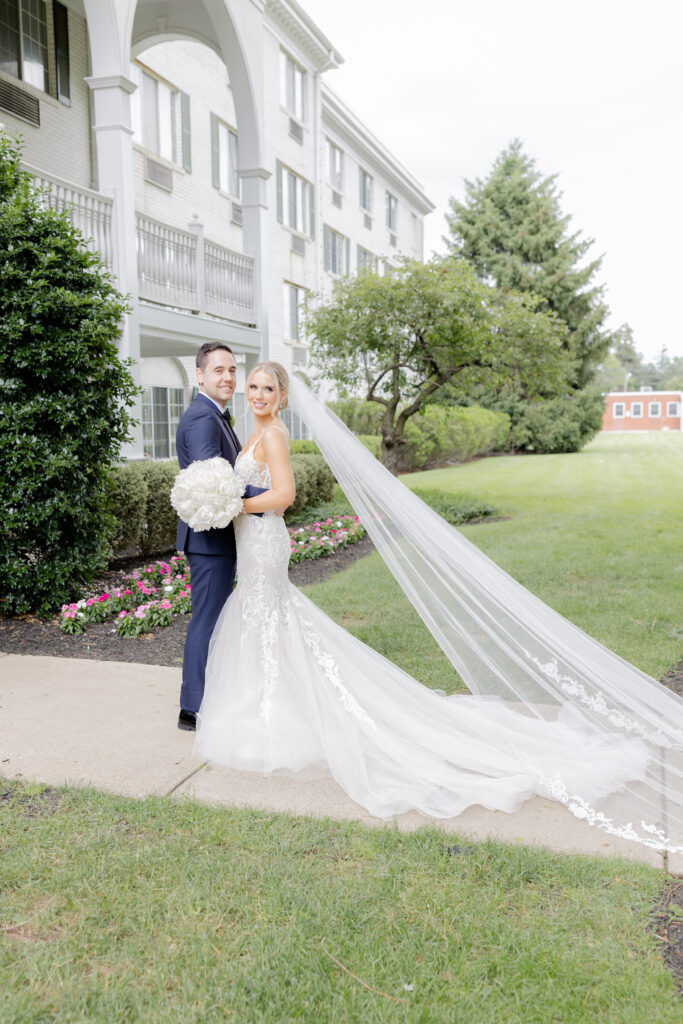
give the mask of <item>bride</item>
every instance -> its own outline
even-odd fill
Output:
[[[235,768],[266,773],[295,772],[323,764],[354,801],[384,819],[414,808],[433,817],[454,817],[473,804],[510,813],[537,793],[561,801],[573,814],[613,834],[660,849],[683,852],[682,700],[598,644],[522,588],[392,477],[314,396],[275,362],[264,362],[252,369],[246,389],[256,425],[235,466],[244,483],[268,489],[243,503],[245,512],[235,520],[238,583],[221,613],[212,638],[194,751],[198,757]],[[291,541],[281,513],[294,500],[295,488],[289,457],[289,435],[280,415],[291,395],[329,464],[395,576],[472,693],[447,696],[428,689],[329,619],[287,580]]]

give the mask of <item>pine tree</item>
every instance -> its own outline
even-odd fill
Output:
[[[562,213],[555,175],[543,179],[534,161],[523,153],[521,141],[516,140],[496,159],[489,177],[466,182],[466,198],[463,204],[451,197],[447,220],[451,237],[444,239],[452,252],[467,259],[481,279],[502,289],[534,293],[542,300],[539,310],[555,313],[568,326],[567,344],[575,365],[573,387],[580,390],[589,382],[611,339],[603,326],[609,310],[603,300],[602,287],[593,283],[602,258],[586,262],[585,258],[594,241],[569,232],[570,217]]]

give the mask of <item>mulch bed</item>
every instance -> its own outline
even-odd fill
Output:
[[[71,636],[60,631],[58,616],[50,620],[41,620],[33,616],[13,617],[0,616],[0,652],[137,663],[176,667],[181,667],[186,633],[191,616],[175,616],[172,625],[138,637],[119,637],[112,622],[89,625],[83,634]],[[345,568],[375,548],[368,535],[329,556],[290,565],[289,579],[297,587],[324,581],[332,574]],[[99,593],[121,585],[124,575],[143,563],[140,558],[126,560],[96,581],[90,589],[92,593]]]

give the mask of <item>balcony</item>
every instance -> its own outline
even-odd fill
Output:
[[[75,227],[79,229],[85,237],[88,248],[99,253],[111,270],[113,263],[112,219],[113,200],[94,191],[73,185],[63,180],[31,167],[24,167],[31,175],[39,200],[43,206],[60,212],[65,212]]]
[[[247,326],[254,326],[254,258],[243,255],[204,239],[201,226],[197,223],[187,232],[137,213],[135,223],[139,299],[174,309],[229,320]],[[65,213],[85,237],[87,246],[100,254],[109,268],[115,269],[112,223],[113,200],[97,192],[77,186],[31,167],[27,167],[44,206]]]
[[[193,231],[183,231],[137,213],[136,226],[139,295],[141,299],[193,312],[231,320],[246,325],[254,325],[254,259],[205,240],[199,224]]]

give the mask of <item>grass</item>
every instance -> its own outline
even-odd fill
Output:
[[[456,467],[413,474],[403,478],[409,486],[468,494],[490,503],[510,520],[461,527],[462,533],[534,594],[627,660],[656,678],[682,658],[683,644],[683,434],[601,435],[579,454],[491,458]],[[458,681],[376,554],[325,584],[311,587],[306,592],[332,616],[428,685],[451,690]]]
[[[582,1024],[589,1021],[666,1024],[680,1020],[680,1002],[647,923],[664,876],[636,863],[567,856],[490,842],[447,852],[458,840],[429,827],[408,835],[347,822],[319,821],[156,798],[136,801],[86,790],[28,791],[6,786],[0,806],[0,841],[3,899],[0,908],[0,1018],[8,1024],[146,1022],[285,1024],[289,1022],[447,1022],[451,1024]]]

